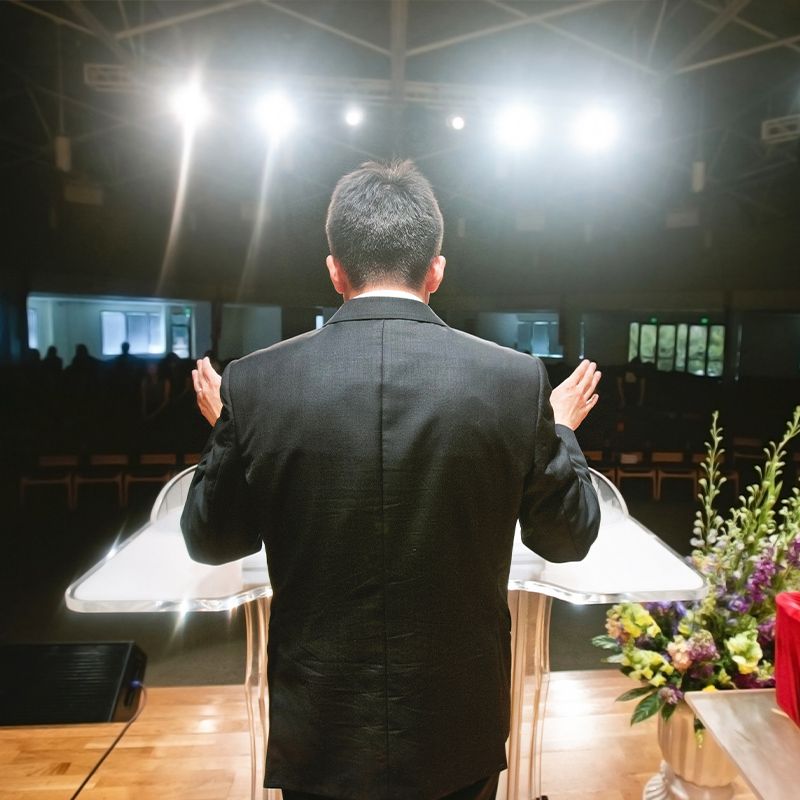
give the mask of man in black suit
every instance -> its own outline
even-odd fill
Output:
[[[199,406],[214,427],[187,499],[181,523],[190,555],[204,563],[221,563],[256,552],[264,541],[273,594],[269,635],[270,724],[265,786],[282,788],[286,799],[335,798],[342,800],[486,800],[495,796],[509,725],[510,627],[507,588],[515,523],[519,517],[526,545],[553,562],[583,559],[600,525],[597,499],[573,431],[596,402],[596,365],[585,362],[552,394],[541,361],[449,328],[426,304],[443,279],[442,219],[430,185],[409,161],[387,165],[369,164],[339,180],[331,201],[326,227],[331,253],[327,260],[331,281],[346,302],[323,327],[233,362],[221,378],[202,360],[194,374]]]

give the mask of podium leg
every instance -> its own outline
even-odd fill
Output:
[[[260,598],[244,605],[246,629],[246,666],[244,687],[249,730],[251,765],[251,800],[281,800],[281,790],[261,788],[263,782],[258,779],[265,762],[268,731],[268,720],[269,702],[267,680],[267,643],[270,608],[270,598]]]
[[[509,740],[507,744],[508,770],[497,796],[498,800],[531,800],[541,797],[541,767],[543,727],[549,683],[549,631],[552,600],[547,596],[525,591],[513,591],[508,594],[512,622],[511,641],[511,707]]]

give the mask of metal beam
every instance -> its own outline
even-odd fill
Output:
[[[565,29],[551,24],[547,22],[540,22],[539,25],[555,34],[573,41],[627,66],[651,75],[655,75],[659,74],[657,70],[645,64],[584,38]]]
[[[635,69],[653,75],[658,75],[658,71],[640,62],[569,31],[539,18],[535,19],[524,12],[499,0],[485,0],[490,4],[516,16],[521,21],[533,20],[534,24],[551,32]]]
[[[62,25],[89,35],[93,35],[92,31],[85,27],[60,16],[49,12],[37,6],[30,5],[20,0],[9,0],[10,3],[30,12],[41,16],[58,25]]]
[[[114,38],[118,41],[135,37],[154,31],[170,27],[207,16],[225,12],[251,3],[255,0],[228,0],[219,4],[176,15],[168,18],[127,28],[114,34]]]
[[[346,31],[327,24],[319,20],[296,11],[293,9],[268,0],[260,0],[263,5],[306,23],[319,29],[327,32],[365,48],[391,58],[391,52],[387,49],[349,33]]]
[[[699,35],[683,48],[670,62],[669,71],[674,71],[679,67],[685,65],[687,61],[709,43],[743,8],[749,4],[750,0],[730,0],[728,4],[715,18],[712,22],[703,29]]]
[[[773,41],[779,39],[778,35],[756,25],[741,17],[737,16],[730,21],[738,26],[757,34],[762,37]],[[720,11],[720,7],[706,0],[694,0],[695,4],[708,10],[718,13]],[[800,53],[800,46],[790,44],[786,44],[785,47],[796,52]]]
[[[124,5],[124,0],[117,0],[117,4],[123,25],[123,31],[127,31],[129,29],[130,25]],[[129,39],[128,45],[133,55],[135,55],[135,46],[133,41]]]
[[[800,41],[800,34],[796,34],[791,36],[761,45],[736,51],[711,59],[693,64],[688,65],[674,71],[674,74],[682,74],[707,68],[731,61],[749,57],[767,51],[783,47],[790,44]]]
[[[651,64],[654,50],[661,29],[667,4],[667,0],[662,0],[662,1],[657,20],[652,34],[650,40],[646,57],[647,66]]]
[[[130,52],[119,44],[108,29],[86,8],[80,0],[66,0],[67,7],[71,10],[76,17],[88,27],[94,36],[98,39],[117,57],[120,62],[129,66],[133,66],[134,60]]]
[[[288,90],[296,90],[306,97],[319,100],[341,102],[342,98],[358,98],[360,102],[370,105],[386,105],[392,103],[392,82],[387,79],[300,75],[276,75],[245,71],[225,70],[211,70],[204,74],[205,83],[221,91],[249,91],[254,83],[280,76],[281,84]],[[507,101],[508,88],[502,85],[437,83],[405,80],[403,103],[453,111],[454,107],[466,112]],[[84,80],[87,86],[100,92],[139,93],[142,85],[155,87],[173,84],[183,72],[159,67],[143,67],[136,72],[137,82],[125,66],[117,64],[85,63],[84,68]],[[543,95],[542,103],[551,95],[554,103],[580,105],[587,100],[584,92],[577,90],[573,92],[558,91]],[[650,96],[638,96],[637,113],[647,117],[655,115],[660,107]]]
[[[553,9],[533,15],[527,15],[522,12],[518,12],[524,16],[511,21],[491,26],[475,31],[422,45],[408,50],[407,57],[412,57],[487,36],[513,29],[541,22],[548,19],[569,15],[588,8],[601,6],[611,1],[609,0],[588,0],[588,1]]]
[[[53,134],[50,126],[35,95],[27,85],[25,88],[26,93],[30,99],[39,120],[43,128],[49,142],[52,142]]]
[[[397,106],[402,104],[405,94],[405,75],[407,40],[408,0],[391,0],[390,17],[391,26],[390,30],[391,52],[391,91],[393,103]]]

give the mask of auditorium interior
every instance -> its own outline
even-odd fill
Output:
[[[432,0],[10,0],[0,7],[0,488],[3,506],[0,645],[133,641],[146,655],[150,705],[81,793],[87,798],[252,798],[245,708],[240,692],[251,657],[245,610],[79,613],[67,606],[66,590],[147,524],[164,484],[199,460],[211,429],[197,408],[190,370],[206,355],[219,370],[238,357],[324,325],[341,305],[325,270],[325,213],[336,179],[370,159],[411,158],[431,181],[444,217],[445,280],[430,305],[449,326],[542,359],[554,387],[585,357],[602,369],[598,404],[576,433],[589,464],[622,494],[630,515],[682,557],[691,553],[703,461],[714,411],[722,429],[724,483],[718,505],[727,509],[755,482],[769,442],[780,438],[800,401],[800,3],[781,0]],[[660,764],[655,718],[629,728],[630,706],[612,701],[633,686],[591,641],[604,631],[611,602],[573,603],[555,596],[549,646],[550,695],[543,733],[543,790],[551,800],[626,800],[640,797]],[[109,724],[33,740],[0,724],[0,798],[69,798],[119,728]],[[765,794],[743,765],[721,798],[783,800],[796,794]],[[784,497],[800,484],[800,438],[789,444],[782,468]],[[181,738],[193,752],[171,772],[158,758]],[[216,761],[194,738],[215,734]],[[537,796],[508,782],[508,800]],[[194,728],[175,708],[194,709]]]

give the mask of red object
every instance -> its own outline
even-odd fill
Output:
[[[776,696],[779,707],[800,726],[800,592],[783,592],[776,595],[777,614],[776,618],[775,665]]]

